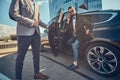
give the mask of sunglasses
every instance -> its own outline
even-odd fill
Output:
[[[69,13],[73,13],[74,12],[73,8],[72,10],[69,10]]]

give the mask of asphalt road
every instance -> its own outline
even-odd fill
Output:
[[[58,57],[54,57],[51,52],[45,51],[46,52],[41,52],[40,59],[40,69],[41,69],[40,71],[44,74],[46,74],[50,76],[51,77],[47,80],[120,80],[120,74],[116,75],[117,76],[108,77],[104,77],[99,75],[94,72],[87,66],[85,64],[84,60],[80,59],[79,62],[79,69],[78,69],[75,71],[70,71],[65,68],[70,65],[72,62],[72,54],[63,54],[61,53]],[[14,53],[15,54],[11,54],[4,56],[3,55],[0,59],[0,80],[15,80],[15,64],[16,54]],[[32,55],[31,51],[28,51],[24,62],[23,75],[23,79],[21,80],[34,80],[33,77],[33,66]],[[4,78],[3,78],[3,75],[9,78],[10,79]]]

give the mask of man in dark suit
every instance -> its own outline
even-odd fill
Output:
[[[33,57],[34,73],[34,79],[41,79],[43,80],[48,79],[48,76],[44,75],[40,73],[39,72],[39,62],[40,64],[39,60],[40,42],[40,36],[39,25],[45,28],[47,28],[47,25],[45,24],[41,21],[40,22],[39,15],[39,7],[36,3],[35,4],[33,0],[12,0],[11,5],[9,10],[9,14],[11,18],[17,22],[17,29],[18,45],[18,51],[16,61],[16,78],[17,80],[21,80],[22,79],[22,75],[23,63],[26,53],[30,45],[31,45],[32,49]]]

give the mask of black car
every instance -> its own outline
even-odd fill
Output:
[[[105,76],[109,76],[117,74],[120,70],[120,10],[102,10],[98,11],[91,11],[78,14],[77,15],[76,23],[77,33],[76,31],[77,39],[83,44],[80,44],[80,48],[79,49],[80,55],[84,54],[83,55],[86,62],[90,67],[92,69],[97,73]],[[51,49],[54,55],[56,56],[62,52],[62,53],[65,51],[70,51],[72,50],[71,47],[66,44],[68,40],[72,35],[71,36],[71,31],[70,27],[72,24],[71,22],[69,25],[65,25],[65,29],[66,28],[64,31],[61,31],[60,27],[64,24],[64,17],[67,12],[62,15],[60,23],[59,21],[58,23],[60,16],[58,16],[51,20],[50,24],[49,25],[49,31],[48,36]],[[82,28],[84,28],[84,26],[90,27],[92,35],[90,36],[86,36],[83,31]]]

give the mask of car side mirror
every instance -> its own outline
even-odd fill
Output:
[[[45,32],[43,33],[48,33],[48,29],[47,29],[43,31]]]

